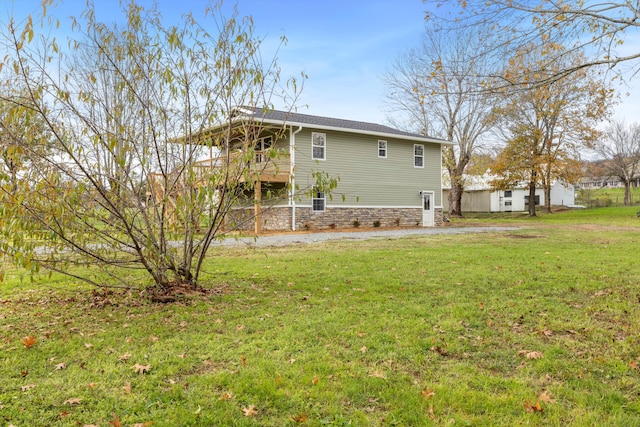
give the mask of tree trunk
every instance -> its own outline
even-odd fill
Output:
[[[627,180],[623,182],[625,187],[624,190],[624,204],[625,206],[629,206],[631,205],[630,194],[631,181],[629,180]]]
[[[448,196],[449,206],[448,215],[454,217],[462,217],[462,209],[461,201],[464,189],[462,182],[462,177],[455,177],[451,176],[451,190]]]
[[[548,180],[545,186],[545,209],[546,213],[550,214],[552,213],[551,206],[551,186]]]
[[[536,183],[535,179],[534,179],[529,182],[529,197],[528,212],[530,217],[536,217],[535,202]]]

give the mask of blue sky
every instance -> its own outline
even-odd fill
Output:
[[[384,123],[386,117],[382,74],[389,69],[399,54],[416,45],[424,29],[424,5],[421,0],[315,0],[239,0],[237,4],[240,16],[251,15],[254,19],[256,35],[265,38],[263,45],[263,56],[270,59],[281,37],[286,36],[289,42],[277,54],[284,76],[297,75],[304,71],[308,76],[299,103],[299,112],[373,122]],[[163,16],[170,20],[175,19],[185,12],[193,11],[195,16],[202,12],[207,4],[206,0],[157,0]],[[16,0],[0,6],[0,12],[4,17],[12,9],[16,18],[38,9],[40,0]],[[73,15],[78,16],[84,8],[85,0],[58,0],[59,5],[50,12],[60,19]],[[118,0],[95,0],[98,19],[109,22],[117,18]],[[223,8],[231,12],[236,2],[225,1]],[[152,1],[142,0],[140,4],[150,4]]]
[[[285,76],[296,75],[303,71],[309,76],[298,104],[298,111],[304,113],[381,123],[385,122],[388,112],[382,75],[389,70],[399,55],[418,44],[425,25],[424,18],[425,5],[419,0],[237,0],[240,16],[250,15],[254,18],[256,36],[264,37],[263,52],[265,59],[271,57],[282,35],[287,36],[288,42],[277,55]],[[164,17],[169,20],[177,20],[181,14],[190,11],[197,15],[202,12],[207,4],[207,0],[157,0]],[[635,82],[631,81],[631,86],[620,91],[631,93],[616,110],[618,117],[624,117],[628,122],[640,120],[640,93],[633,88]],[[17,18],[38,9],[40,0],[10,0],[0,7],[0,13],[3,17],[12,11]],[[98,19],[108,22],[120,17],[118,0],[95,0]],[[60,18],[80,14],[85,5],[85,0],[55,0],[60,4],[51,13]],[[229,17],[236,1],[225,1],[223,7]],[[633,38],[623,48],[638,49]],[[152,0],[138,0],[140,4],[150,5]]]

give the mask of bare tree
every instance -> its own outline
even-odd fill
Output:
[[[605,138],[599,140],[595,146],[595,150],[605,161],[605,169],[607,174],[618,177],[625,187],[624,198],[624,206],[631,206],[630,190],[632,183],[640,177],[640,124],[636,123],[628,125],[623,121],[615,121],[609,126],[605,132]]]
[[[490,38],[487,32],[474,29],[459,32],[453,37],[449,37],[431,27],[427,27],[421,45],[399,57],[391,71],[387,72],[384,78],[389,92],[388,97],[394,110],[405,114],[413,130],[454,142],[455,146],[445,148],[443,152],[443,163],[449,174],[451,185],[449,197],[449,215],[462,216],[461,200],[464,189],[463,174],[483,135],[487,132],[492,106],[492,94],[486,90],[490,81],[482,77],[489,73],[490,64],[482,57],[475,56],[478,48]]]
[[[491,1],[477,0],[423,0],[427,7],[426,17],[428,21],[435,21],[452,31],[458,31],[459,27],[467,28],[479,26],[492,25],[497,36],[501,38],[500,46],[510,48],[513,54],[520,47],[533,44],[541,45],[545,41],[564,45],[568,49],[561,51],[549,51],[541,68],[546,68],[572,52],[581,52],[588,49],[592,54],[589,60],[579,64],[564,63],[568,66],[558,70],[553,74],[546,75],[539,82],[545,84],[561,79],[583,68],[604,65],[615,71],[622,71],[616,65],[628,62],[633,76],[640,70],[640,51],[635,47],[631,47],[631,53],[619,53],[626,38],[633,34],[637,35],[640,28],[640,7],[637,1],[586,2],[579,0],[555,1],[540,0],[536,1],[504,0]],[[495,45],[488,45],[483,49],[477,54],[500,58],[503,52],[495,52]],[[505,86],[519,84],[505,75],[498,75],[503,81]]]
[[[3,26],[0,44],[7,53],[4,70],[6,81],[26,90],[24,97],[4,96],[1,102],[14,106],[6,120],[15,121],[24,110],[39,120],[56,147],[44,166],[33,161],[29,176],[16,176],[17,193],[12,191],[0,176],[0,209],[5,220],[0,222],[1,254],[32,271],[42,268],[63,273],[99,286],[133,286],[146,275],[158,287],[197,286],[206,254],[214,240],[224,235],[224,227],[234,227],[226,218],[231,209],[241,203],[253,204],[249,195],[258,187],[261,173],[283,155],[275,142],[284,134],[281,128],[266,129],[252,114],[237,114],[237,107],[270,108],[277,96],[292,106],[298,93],[297,79],[282,81],[276,59],[264,62],[260,54],[260,39],[253,34],[253,20],[236,16],[224,18],[215,6],[208,8],[203,25],[189,15],[176,27],[166,27],[156,7],[144,8],[134,2],[127,2],[122,11],[126,19],[125,25],[108,25],[99,21],[91,4],[73,24],[68,49],[36,29],[49,23],[50,11],[38,21],[33,15],[19,24],[11,20]],[[268,132],[274,145],[256,162],[256,141]],[[197,162],[205,152],[215,155],[208,163]]]

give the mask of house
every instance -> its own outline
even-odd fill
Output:
[[[464,176],[465,188],[462,198],[462,212],[515,212],[528,210],[529,190],[528,185],[524,184],[518,185],[511,189],[503,190],[494,190],[489,183],[496,178],[488,173],[480,176]],[[552,185],[550,194],[552,206],[569,206],[575,204],[575,192],[573,186],[556,180]],[[535,189],[535,206],[544,206],[545,198],[545,190],[541,187]],[[448,200],[449,188],[444,188],[443,193],[444,200],[443,205],[448,211]]]
[[[609,188],[624,188],[624,184],[618,177],[614,176],[589,176],[580,178],[578,185],[580,189],[588,190],[592,189]],[[634,186],[638,186],[638,179],[633,182]]]
[[[406,132],[378,124],[257,108],[242,107],[235,110],[236,118],[243,123],[254,123],[260,130],[255,136],[255,167],[262,167],[261,172],[254,185],[248,186],[248,203],[235,207],[229,215],[234,227],[253,228],[257,232],[264,230],[287,230],[383,226],[436,226],[442,223],[442,165],[441,148],[451,142]],[[337,187],[329,194],[314,189],[317,171],[339,179]],[[201,162],[206,167],[216,167],[218,160],[214,158]],[[270,150],[276,150],[283,154],[276,159],[266,154]]]

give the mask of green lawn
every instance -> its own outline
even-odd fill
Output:
[[[295,247],[259,249],[237,248],[211,254],[205,279],[217,293],[204,297],[186,297],[183,302],[165,305],[151,303],[138,293],[93,292],[54,277],[34,283],[20,282],[15,272],[6,275],[0,302],[0,426],[210,426],[214,425],[259,426],[305,425],[356,426],[640,426],[640,265],[637,261],[640,224],[635,208],[609,208],[527,217],[492,219],[523,227],[517,231],[482,234],[424,236],[394,240],[344,241]],[[36,343],[27,348],[22,338],[33,336]],[[455,220],[460,224],[490,219]]]
[[[605,188],[593,189],[586,189],[577,191],[577,195],[576,204],[582,204],[588,207],[619,206],[623,206],[624,200],[624,188],[615,188],[603,187]],[[637,206],[640,205],[640,188],[632,187],[630,195],[632,204]]]

